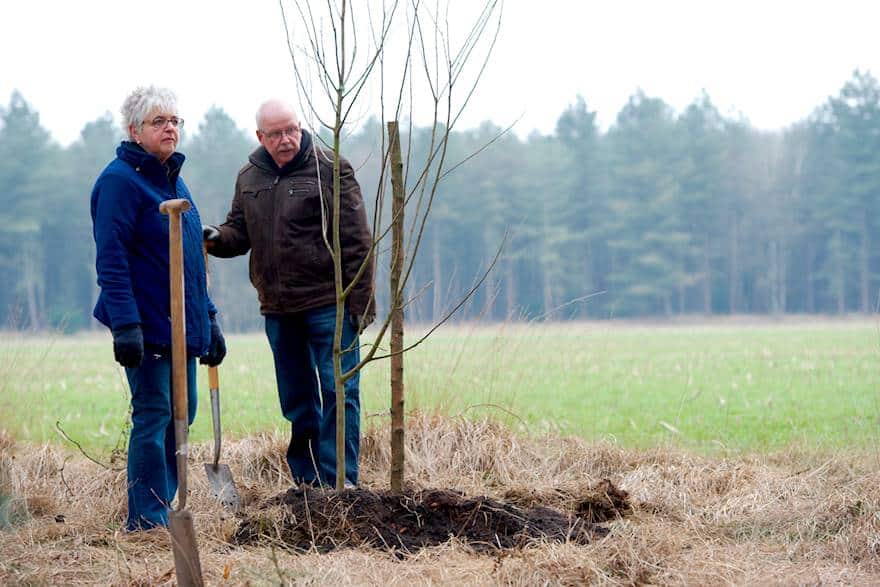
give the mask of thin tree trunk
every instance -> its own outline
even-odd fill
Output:
[[[340,145],[343,122],[342,117],[344,94],[344,80],[340,79],[336,87],[335,104],[335,120],[333,128],[333,172],[332,221],[331,225],[334,268],[334,278],[336,301],[336,313],[334,337],[332,346],[336,409],[336,478],[335,489],[340,493],[344,488],[346,471],[345,452],[346,447],[345,438],[346,406],[344,381],[342,376],[341,357],[342,351],[341,344],[345,303],[343,295],[340,223],[341,193],[341,178]],[[339,37],[340,55],[345,56],[347,1],[342,1],[339,19],[341,32]],[[338,71],[341,78],[346,67],[344,57]]]
[[[783,314],[787,312],[787,248],[786,243],[783,239],[778,246],[778,271],[776,277],[778,284],[777,290],[779,298],[778,303],[779,311]]]
[[[546,317],[553,308],[553,304],[551,267],[548,242],[548,233],[549,231],[547,219],[547,207],[545,201],[542,206],[542,249],[546,255],[542,264],[542,279],[543,301],[544,306],[543,313]]]
[[[400,287],[401,274],[403,263],[404,191],[401,152],[397,121],[388,121],[387,125],[391,152],[392,200],[392,245],[390,267],[391,323],[390,356],[391,370],[390,376],[391,394],[391,460],[390,483],[392,492],[401,493],[403,488],[403,482],[405,455],[404,405],[403,322],[404,317]],[[439,256],[435,249],[435,257]]]
[[[731,222],[729,248],[729,311],[731,315],[736,314],[739,310],[740,286],[739,245],[739,218],[734,214]]]
[[[542,272],[542,279],[543,285],[542,289],[543,293],[543,314],[548,317],[553,307],[553,301],[550,280],[546,266],[546,264]]]
[[[442,294],[441,289],[442,283],[441,274],[442,268],[441,261],[439,235],[439,231],[435,226],[432,236],[432,256],[433,288],[432,311],[431,321],[437,321],[441,318],[442,312]],[[398,141],[398,149],[399,147],[399,139]],[[394,164],[392,159],[392,166]]]
[[[514,262],[508,258],[505,262],[504,280],[505,294],[505,319],[510,320],[514,320],[516,313],[516,284],[514,266]]]
[[[584,295],[594,292],[596,280],[595,281],[593,262],[593,248],[591,240],[587,239],[585,249],[585,257],[583,265],[583,287],[580,295]],[[583,318],[589,317],[589,304],[585,304],[581,313]]]
[[[834,295],[838,314],[844,314],[846,307],[845,297],[846,287],[846,278],[844,265],[843,261],[844,257],[842,249],[842,238],[839,228],[835,233],[833,244],[834,249],[833,258],[835,259],[834,278]]]
[[[23,280],[24,282],[30,329],[34,331],[39,330],[41,326],[39,297],[37,289],[36,262],[32,251],[32,247],[25,243],[22,252]]]
[[[860,231],[860,304],[861,312],[866,314],[871,311],[870,288],[870,233],[867,213],[863,213]]]
[[[709,244],[710,243],[708,235],[706,234],[703,249],[703,308],[704,314],[709,315],[712,313],[711,272]]]
[[[807,239],[806,248],[806,313],[815,313],[815,281],[813,267],[815,253],[814,246],[812,239]]]
[[[683,251],[680,256],[680,273],[678,281],[677,290],[678,314],[684,314],[686,310],[686,287],[685,278],[687,274],[687,266],[685,253]]]
[[[769,299],[770,312],[773,314],[778,314],[780,310],[779,306],[778,275],[779,270],[778,253],[778,244],[776,239],[772,239],[769,244],[769,263],[768,274],[770,290],[769,294],[770,300]]]

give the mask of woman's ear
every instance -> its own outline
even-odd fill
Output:
[[[129,135],[137,144],[141,144],[140,134],[138,131],[138,125],[130,124],[129,127]]]

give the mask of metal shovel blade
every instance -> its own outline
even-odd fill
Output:
[[[172,510],[169,514],[169,529],[172,540],[172,545],[177,581],[180,586],[195,586],[200,587],[204,585],[203,581],[199,555],[192,515],[188,510]]]
[[[228,465],[221,463],[216,464],[210,463],[204,463],[206,475],[210,483],[212,492],[223,506],[235,512],[239,511],[241,506],[241,500],[235,486],[231,471]]]
[[[241,505],[241,499],[236,489],[232,474],[228,465],[219,462],[221,447],[221,431],[219,385],[219,376],[217,367],[209,367],[209,374],[214,440],[214,456],[213,463],[205,463],[204,467],[214,495],[223,506],[235,512],[239,512]]]

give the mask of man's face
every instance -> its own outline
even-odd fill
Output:
[[[302,137],[302,130],[296,115],[289,109],[281,106],[271,107],[262,113],[262,125],[257,131],[257,136],[260,143],[269,153],[277,165],[281,167],[293,160],[299,151]]]

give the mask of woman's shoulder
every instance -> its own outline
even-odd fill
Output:
[[[120,192],[130,192],[136,188],[138,172],[132,166],[119,158],[115,158],[105,167],[96,180],[94,185],[93,192],[94,195],[103,194],[110,194]]]
[[[116,157],[106,165],[99,178],[112,177],[126,177],[130,178],[136,176],[137,172],[135,168],[128,162],[118,157]]]

